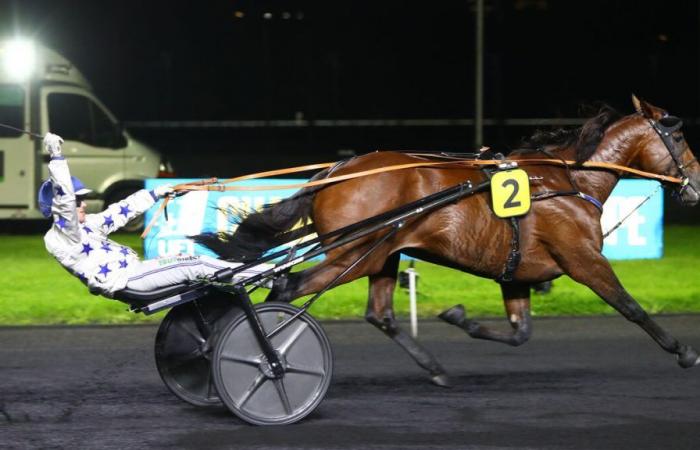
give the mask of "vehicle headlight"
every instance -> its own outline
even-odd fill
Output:
[[[36,61],[36,56],[34,44],[31,41],[18,39],[5,43],[2,53],[3,64],[6,72],[14,81],[23,81],[29,78],[35,67]]]

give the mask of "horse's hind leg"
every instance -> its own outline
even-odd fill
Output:
[[[562,261],[562,266],[573,279],[587,286],[628,320],[637,324],[653,338],[664,350],[677,356],[679,365],[684,368],[688,368],[700,363],[700,359],[697,353],[692,347],[682,344],[657,324],[623,287],[613,271],[607,259],[595,251],[591,250],[592,257],[588,260],[582,261],[580,250],[576,261]]]
[[[501,286],[507,317],[512,328],[511,332],[504,332],[492,329],[466,317],[465,311],[461,304],[440,313],[439,318],[463,329],[470,337],[489,340],[505,343],[512,346],[520,346],[529,339],[531,334],[530,297],[530,285],[521,283],[502,283]]]
[[[368,304],[365,317],[367,321],[378,328],[406,351],[416,362],[419,366],[425,369],[430,373],[431,381],[438,386],[449,387],[449,380],[444,370],[432,354],[422,346],[407,333],[399,327],[393,312],[393,294],[396,283],[400,255],[397,253],[389,257],[381,271],[374,275],[370,276]]]

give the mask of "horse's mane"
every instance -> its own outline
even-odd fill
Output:
[[[523,141],[522,147],[515,151],[520,154],[534,153],[539,152],[541,148],[552,148],[557,149],[574,148],[576,152],[576,162],[581,163],[589,159],[594,153],[608,127],[623,116],[607,104],[602,104],[597,110],[594,116],[589,118],[581,127],[571,129],[561,128],[547,131],[543,130],[538,130],[529,138]]]

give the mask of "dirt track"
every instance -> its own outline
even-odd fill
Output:
[[[641,330],[619,317],[588,319],[536,319],[533,340],[520,349],[471,339],[456,329],[435,321],[420,323],[421,340],[429,346],[453,375],[453,389],[434,388],[401,350],[372,327],[361,322],[324,324],[335,350],[335,375],[326,399],[313,414],[297,425],[271,428],[254,427],[244,424],[221,408],[201,409],[183,403],[168,392],[158,377],[151,351],[156,327],[0,328],[0,447],[5,448],[375,448],[404,448],[481,449],[513,448],[582,449],[697,448],[700,425],[700,368],[681,370],[672,357],[661,351]],[[659,322],[685,341],[700,349],[700,316],[659,317]]]

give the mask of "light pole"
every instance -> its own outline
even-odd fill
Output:
[[[484,82],[483,77],[483,62],[484,40],[484,0],[476,0],[476,30],[475,69],[475,108],[474,131],[474,148],[477,149],[483,145],[483,86]]]

